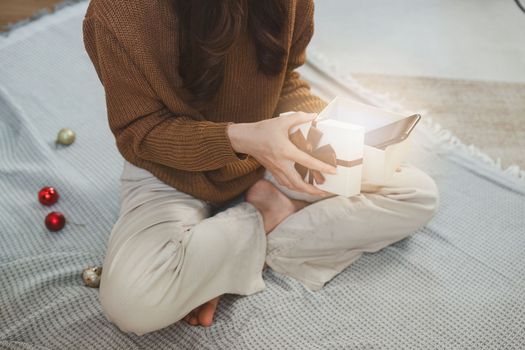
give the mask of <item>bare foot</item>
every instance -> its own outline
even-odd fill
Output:
[[[260,179],[248,189],[245,195],[246,201],[257,207],[263,218],[265,233],[268,234],[282,221],[288,216],[310,204],[309,202],[291,199],[279,190],[269,181],[265,179]]]
[[[260,211],[263,218],[265,232],[268,234],[282,221],[291,214],[303,208],[311,203],[304,201],[296,200],[288,198],[285,194],[280,191],[270,182],[265,179],[260,179],[248,189],[245,195],[246,201],[251,203]],[[186,315],[183,319],[189,324],[194,326],[201,325],[207,327],[213,323],[213,317],[217,307],[220,297],[219,296],[199,306]],[[264,269],[267,266],[265,262]]]
[[[184,320],[189,324],[195,326],[201,325],[206,327],[210,326],[213,322],[213,317],[215,313],[220,297],[219,296],[201,305],[193,310],[184,317]]]
[[[265,232],[268,234],[282,221],[288,216],[310,204],[309,202],[291,199],[275,187],[272,183],[265,179],[260,179],[246,191],[245,199],[252,204],[261,212],[263,219]],[[267,269],[267,265],[265,262],[263,269]]]

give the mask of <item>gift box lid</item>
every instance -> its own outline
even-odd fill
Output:
[[[317,121],[317,127],[323,134],[319,143],[319,147],[328,143],[336,150],[337,157],[346,160],[352,160],[362,158],[363,154],[364,139],[365,129],[361,126],[351,123],[330,119]]]
[[[372,130],[401,119],[406,118],[405,115],[369,105],[338,96],[333,99],[319,114],[316,119],[319,121],[326,119],[330,119],[353,124],[364,127],[366,132]]]

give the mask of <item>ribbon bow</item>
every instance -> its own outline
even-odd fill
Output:
[[[331,165],[334,166],[340,165],[345,167],[349,167],[362,164],[362,158],[350,161],[337,159],[335,151],[329,143],[320,147],[317,147],[323,134],[317,127],[317,122],[312,120],[306,139],[300,129],[297,130],[289,136],[292,143],[300,149],[313,157]],[[304,180],[308,174],[308,183],[313,184],[314,179],[316,183],[320,184],[324,183],[325,178],[319,170],[308,168],[297,162],[294,162],[294,167]]]

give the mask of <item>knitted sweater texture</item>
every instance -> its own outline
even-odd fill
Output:
[[[272,77],[259,72],[254,43],[248,30],[243,31],[226,56],[224,81],[215,97],[197,110],[188,102],[190,95],[178,73],[180,51],[178,39],[179,20],[170,0],[91,0],[83,22],[84,45],[105,91],[108,123],[119,151],[127,161],[150,172],[166,184],[211,204],[221,205],[239,195],[263,176],[264,168],[253,156],[235,153],[226,130],[227,124],[255,122],[274,117],[286,111],[319,112],[327,103],[311,93],[309,84],[295,70],[305,62],[305,50],[313,35],[313,0],[286,0],[288,14],[283,34],[287,51],[286,67],[281,74]]]

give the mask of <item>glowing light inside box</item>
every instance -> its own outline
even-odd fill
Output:
[[[342,97],[336,97],[321,111],[317,117],[317,122],[332,120],[353,125],[361,126],[367,132],[399,120],[406,118],[406,116],[401,114],[358,102]],[[381,182],[391,177],[396,169],[407,156],[410,149],[410,137],[402,142],[388,146],[384,151],[370,146],[364,145],[363,152],[363,161],[362,178],[369,181]],[[356,156],[354,154],[344,156]]]
[[[365,104],[341,97],[336,97],[320,112],[317,118],[318,121],[326,119],[330,119],[353,124],[364,127],[365,132],[375,129],[406,117],[405,115],[400,114]]]

